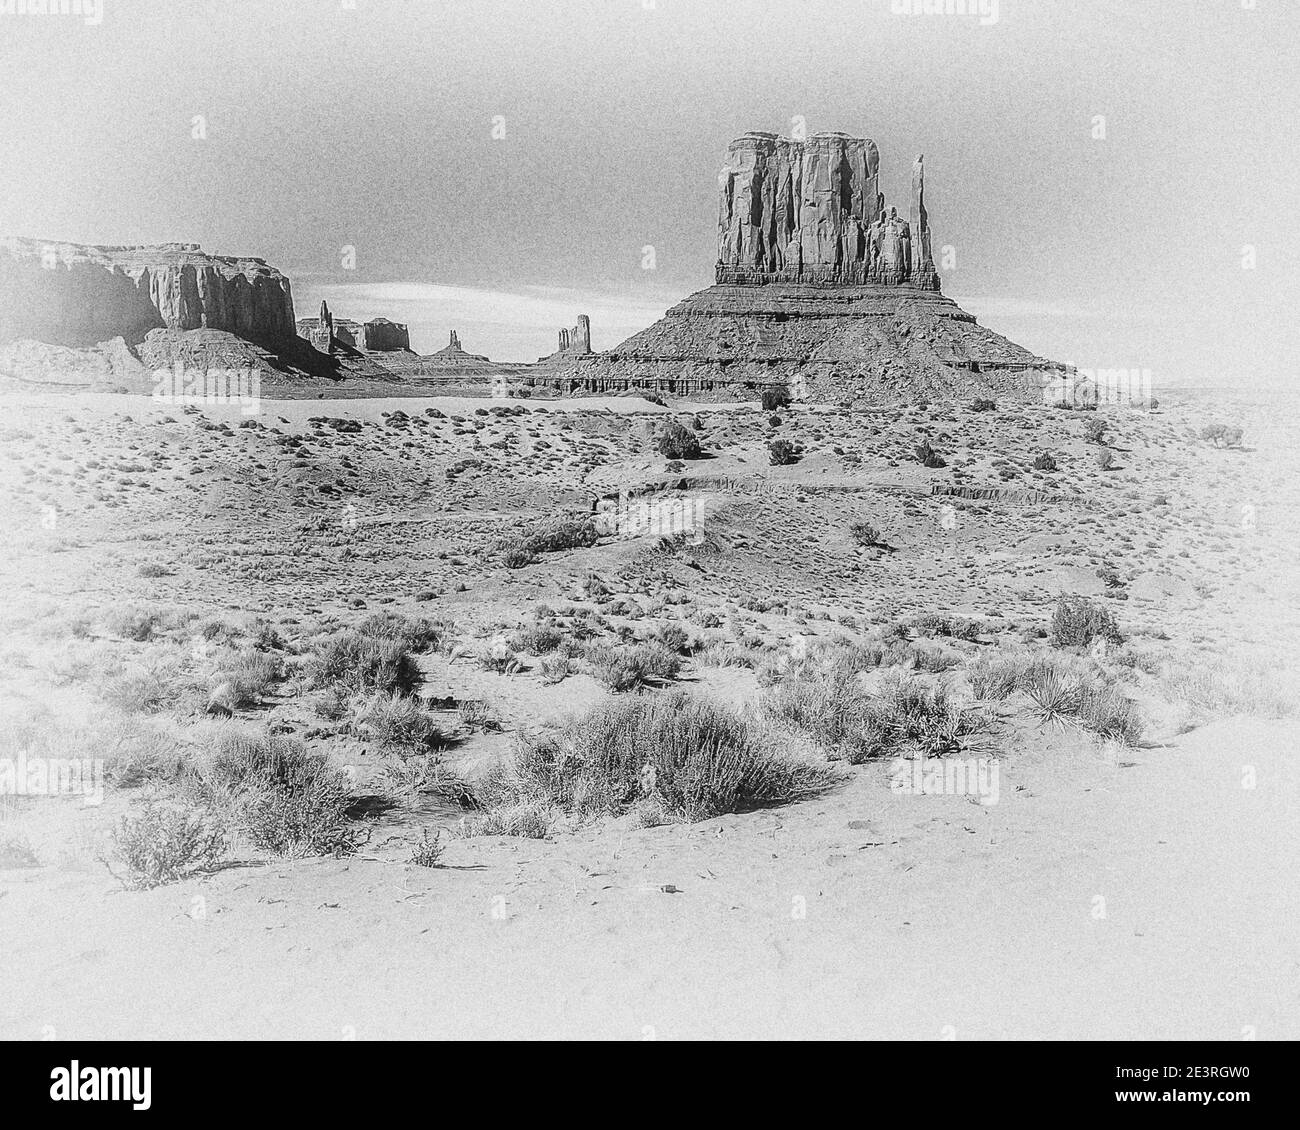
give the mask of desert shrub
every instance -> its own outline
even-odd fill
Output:
[[[400,639],[365,634],[356,629],[346,629],[316,640],[306,662],[306,672],[309,684],[317,689],[337,683],[355,695],[377,691],[413,694],[422,681],[422,675],[406,644]]]
[[[510,639],[510,647],[515,651],[537,656],[548,654],[555,651],[564,641],[564,633],[551,624],[537,623],[518,630]]]
[[[1054,654],[1037,654],[1029,652],[1009,652],[993,656],[981,656],[966,668],[974,697],[983,700],[1003,700],[1027,686],[1031,675],[1038,671],[1056,671],[1062,669],[1066,661]]]
[[[104,614],[102,624],[109,633],[137,642],[145,642],[151,639],[163,624],[165,615],[159,610],[130,606],[122,608],[110,610]]]
[[[851,665],[837,663],[821,664],[809,663],[789,672],[764,694],[762,704],[766,713],[771,717],[805,732],[829,756],[857,764],[885,753],[880,737],[871,726],[868,698]]]
[[[624,692],[639,689],[655,682],[675,679],[680,670],[682,659],[661,642],[651,641],[637,644],[614,646],[603,644],[593,644],[586,649],[585,658],[594,677],[613,692]]]
[[[871,726],[884,748],[895,755],[905,752],[919,752],[926,757],[940,757],[960,753],[965,747],[967,738],[985,729],[988,723],[981,713],[959,704],[942,685],[927,686],[915,678],[898,678],[872,699]]]
[[[701,457],[701,446],[694,432],[676,420],[669,420],[657,440],[657,448],[661,455],[673,460],[695,460]]]
[[[484,783],[489,810],[529,804],[550,806],[575,816],[625,813],[646,798],[654,798],[675,815],[691,821],[765,805],[784,803],[821,791],[834,780],[827,768],[781,754],[758,724],[708,700],[673,692],[602,703],[567,728],[521,738],[511,760]]]
[[[175,699],[175,681],[154,667],[137,667],[115,676],[111,676],[103,681],[98,688],[99,697],[109,706],[125,714],[157,714],[173,704]]]
[[[446,803],[461,801],[470,796],[470,789],[463,780],[448,768],[441,757],[433,754],[417,754],[386,760],[379,769],[376,780],[383,796],[393,804],[414,807],[423,806],[431,795]]]
[[[291,768],[283,779],[262,778],[246,785],[240,804],[240,823],[250,842],[255,846],[281,857],[296,858],[313,855],[331,855],[338,857],[353,854],[359,845],[359,836],[349,825],[347,815],[353,799],[348,779],[340,772],[312,773],[304,766]]]
[[[940,647],[917,644],[909,648],[903,658],[903,665],[915,669],[931,673],[941,673],[953,669],[960,661],[959,657]]]
[[[977,398],[970,404],[970,410],[977,413],[984,412],[996,411],[996,404],[992,399]]]
[[[479,650],[475,658],[480,670],[505,675],[513,675],[528,668],[527,666],[505,641],[497,641]]]
[[[166,567],[156,563],[145,563],[139,567],[138,572],[141,577],[153,579],[164,577],[170,575],[170,571]]]
[[[431,620],[423,617],[411,617],[392,612],[380,612],[367,617],[357,627],[357,631],[367,638],[400,644],[410,652],[418,654],[439,650],[455,628],[448,622]]]
[[[768,443],[769,463],[774,466],[790,465],[797,462],[800,457],[800,450],[797,445],[787,439],[775,439]]]
[[[714,639],[706,642],[694,652],[695,663],[701,667],[715,667],[724,668],[728,667],[755,668],[757,660],[752,648],[726,640]]]
[[[1084,430],[1085,440],[1090,443],[1099,444],[1104,443],[1108,428],[1107,421],[1098,417],[1090,417],[1085,421]]]
[[[1057,462],[1051,454],[1047,453],[1041,453],[1035,459],[1032,465],[1034,470],[1049,472],[1055,472],[1058,468]]]
[[[916,678],[895,676],[878,693],[868,693],[858,678],[858,671],[868,669],[887,655],[878,648],[861,649],[852,646],[827,650],[792,669],[763,696],[763,709],[772,717],[807,733],[828,755],[855,764],[917,750],[936,757],[961,749],[966,737],[984,728],[985,721],[979,712],[959,705],[943,687],[928,687]]]
[[[1211,424],[1201,428],[1200,437],[1204,440],[1211,442],[1216,446],[1239,446],[1242,442],[1244,433],[1240,427],[1230,426],[1222,424]]]
[[[440,842],[440,832],[436,832],[430,837],[428,828],[424,828],[420,842],[413,850],[408,862],[413,865],[429,868],[438,867],[440,859],[445,849]]]
[[[1243,715],[1274,719],[1286,718],[1295,713],[1297,705],[1294,679],[1283,682],[1272,665],[1238,658],[1229,658],[1208,662],[1171,664],[1160,668],[1160,692],[1168,701],[1185,703],[1202,715],[1232,716]]]
[[[919,444],[915,445],[913,450],[917,461],[927,468],[936,469],[946,467],[947,463],[933,448],[928,440],[924,440]]]
[[[197,797],[206,802],[216,804],[254,779],[264,778],[274,783],[307,774],[323,774],[329,771],[328,758],[322,753],[308,751],[298,740],[278,735],[261,736],[233,730],[217,733],[205,758],[190,767],[190,784]]]
[[[39,859],[27,838],[16,836],[7,836],[0,839],[0,870],[35,868],[40,865]]]
[[[762,390],[760,394],[761,407],[763,411],[770,412],[786,407],[793,401],[788,389],[784,387],[770,387]]]
[[[527,536],[524,543],[526,549],[533,554],[558,552],[571,549],[595,546],[599,536],[593,521],[588,518],[578,519],[560,519],[547,523]]]
[[[536,559],[522,544],[512,544],[503,551],[502,562],[506,568],[515,569],[524,568]]]
[[[151,801],[136,815],[123,816],[111,834],[115,856],[125,865],[127,872],[124,882],[133,889],[153,888],[212,868],[226,851],[228,840],[225,832],[206,811],[177,803]]]
[[[484,836],[506,836],[537,839],[542,839],[548,836],[559,819],[564,816],[563,811],[543,800],[534,800],[510,804],[504,803],[463,818],[456,834],[463,837]]]
[[[864,521],[855,521],[850,524],[849,532],[854,541],[865,547],[873,547],[881,544],[881,535],[879,529]]]
[[[99,724],[95,728],[95,741],[90,753],[104,761],[106,779],[116,787],[126,789],[150,784],[174,781],[183,773],[187,758],[186,752],[175,740],[144,722],[135,719],[126,718]]]
[[[503,563],[510,568],[521,568],[530,563],[540,554],[594,546],[598,539],[599,533],[593,520],[585,519],[558,519],[551,521],[503,546]]]
[[[218,736],[206,761],[193,767],[187,783],[190,792],[212,808],[226,812],[254,846],[284,857],[352,854],[360,840],[346,818],[354,799],[347,775],[333,768],[324,754],[307,750],[299,741],[279,736],[255,736],[229,731]]]
[[[920,634],[931,634],[968,641],[976,640],[985,631],[985,625],[979,621],[966,617],[950,616],[934,613],[928,613],[914,617],[905,625]]]
[[[1114,464],[1114,452],[1108,448],[1104,448],[1096,453],[1096,464],[1099,469],[1103,471],[1110,470]]]
[[[376,692],[354,703],[351,724],[353,732],[366,736],[378,743],[381,748],[401,753],[425,752],[446,747],[447,741],[437,721],[417,698],[393,692]]]
[[[690,647],[690,636],[680,625],[673,623],[660,625],[656,632],[656,639],[673,654],[684,654],[688,652]]]
[[[1065,594],[1058,597],[1051,622],[1050,637],[1053,644],[1058,647],[1088,647],[1098,638],[1117,644],[1122,642],[1122,637],[1110,611],[1085,597]]]
[[[566,655],[549,657],[542,660],[540,668],[541,677],[544,684],[550,686],[557,685],[569,677],[577,673],[578,668],[573,659]]]
[[[1045,665],[1032,668],[1022,679],[1022,688],[1045,723],[1062,724],[1072,722],[1100,737],[1133,746],[1142,738],[1142,724],[1136,706],[1117,692],[1100,674],[1092,674],[1082,670]]]
[[[498,732],[502,731],[502,724],[497,713],[486,700],[479,699],[465,699],[458,704],[458,716],[462,724],[470,729],[478,728],[484,731]]]
[[[1059,725],[1074,724],[1101,737],[1132,746],[1141,739],[1143,723],[1136,705],[1120,693],[1104,670],[1085,660],[1055,653],[1014,652],[977,661],[968,671],[973,693],[980,699],[1006,699],[1019,691],[1025,695],[1042,721]]]
[[[218,658],[217,669],[211,681],[213,699],[232,709],[237,709],[257,704],[283,676],[283,664],[280,657],[248,647]]]

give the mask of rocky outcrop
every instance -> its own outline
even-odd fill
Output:
[[[534,386],[563,394],[642,392],[707,399],[757,399],[764,389],[782,389],[796,399],[875,404],[974,396],[1035,399],[1067,370],[990,331],[942,294],[933,261],[923,157],[914,161],[906,220],[886,204],[879,187],[879,152],[874,142],[833,132],[798,141],[751,132],[731,143],[719,183],[717,284],[683,300],[653,325],[601,355],[558,353],[534,367],[526,377]]]
[[[716,285],[681,301],[657,322],[607,352],[583,356],[558,355],[532,371],[533,383],[561,392],[613,393],[642,390],[673,396],[756,399],[764,388],[783,388],[799,399],[845,402],[892,403],[928,398],[985,396],[1041,399],[1044,383],[1060,380],[1061,368],[982,326],[950,299],[932,291],[877,285],[831,288],[802,284]]]
[[[590,321],[588,315],[580,314],[576,326],[570,329],[561,329],[559,333],[558,352],[564,353],[583,354],[591,354]]]
[[[361,349],[371,352],[410,351],[409,333],[407,325],[395,323],[382,316],[365,322],[362,327],[362,336]]]
[[[359,351],[364,353],[410,351],[408,327],[381,317],[363,323],[334,317],[326,302],[322,301],[319,317],[299,319],[296,324],[297,334],[312,344],[314,348],[324,353]]]
[[[422,358],[423,361],[450,366],[457,366],[473,363],[484,363],[491,364],[490,359],[483,355],[476,355],[468,353],[462,347],[457,331],[451,329],[448,345],[435,353]]]
[[[262,259],[206,255],[196,244],[168,244],[152,246],[92,246],[9,237],[0,241],[0,340],[23,338],[67,346],[88,346],[120,336],[129,344],[138,344],[150,330],[223,330],[250,341],[274,345],[296,336],[290,282]]]
[[[928,216],[924,204],[923,158],[914,165],[910,219],[904,222],[879,191],[879,152],[875,142],[838,133],[823,133],[798,141],[753,131],[732,142],[720,178],[717,283],[752,285],[779,282],[832,286],[872,284],[940,289],[932,258]]]

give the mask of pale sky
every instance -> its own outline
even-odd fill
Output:
[[[211,253],[260,255],[292,278],[298,315],[313,315],[323,295],[340,316],[408,321],[417,350],[440,349],[454,326],[468,350],[505,360],[530,360],[554,348],[556,330],[590,313],[595,347],[607,349],[713,278],[717,175],[729,140],[752,128],[789,133],[794,122],[876,139],[887,199],[902,206],[911,158],[924,151],[934,248],[953,248],[956,267],[940,267],[945,290],[988,326],[1051,358],[1093,368],[1149,368],[1159,384],[1296,381],[1300,266],[1298,7],[1294,0],[999,0],[996,23],[971,15],[901,15],[881,0],[106,0],[98,26],[74,15],[0,15],[0,233],[97,243],[199,242]],[[344,247],[356,248],[356,269],[343,269]],[[655,270],[643,270],[643,247],[654,247]]]

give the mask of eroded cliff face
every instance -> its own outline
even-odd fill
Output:
[[[719,181],[718,283],[753,284],[784,282],[836,286],[868,284],[907,285],[926,290],[940,289],[930,250],[931,241],[925,208],[923,159],[918,157],[913,172],[909,220],[900,219],[895,208],[887,208],[879,187],[879,150],[873,141],[837,133],[816,134],[803,142],[761,132],[751,132],[732,142]]]
[[[12,237],[0,241],[0,340],[26,338],[66,346],[87,346],[119,336],[134,346],[152,329],[188,330],[209,329],[226,331],[250,341],[274,345],[296,335],[289,279],[260,259],[211,256],[194,244],[118,247],[56,243]]]

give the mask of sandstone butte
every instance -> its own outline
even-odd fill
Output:
[[[365,381],[381,393],[386,382],[427,393],[446,385],[462,392],[527,386],[546,395],[639,393],[711,400],[754,399],[765,389],[784,389],[797,399],[866,404],[973,396],[1044,396],[1043,389],[1072,379],[1072,369],[1044,359],[982,326],[943,293],[934,260],[923,157],[915,158],[903,214],[880,191],[880,154],[874,141],[832,132],[797,140],[752,131],[730,143],[719,181],[715,284],[684,299],[654,324],[604,353],[592,352],[589,318],[559,332],[556,350],[534,364],[500,363],[462,349],[454,330],[447,347],[424,358],[410,351],[406,327],[379,317],[363,324],[332,317],[322,303],[321,318],[295,321],[289,280],[262,259],[211,256],[192,243],[142,247],[99,247],[17,238],[0,239],[0,344],[0,364],[31,355],[33,341],[64,348],[56,357],[39,354],[46,373],[69,365],[68,349],[87,349],[120,337],[117,352],[99,349],[115,376],[136,355],[145,366],[258,364],[273,382]]]
[[[754,131],[731,142],[720,176],[715,284],[677,303],[662,319],[605,353],[577,355],[533,378],[559,392],[614,393],[633,390],[704,399],[753,398],[764,388],[785,388],[798,398],[854,403],[975,395],[1041,397],[1043,387],[1066,379],[1067,367],[1048,361],[983,327],[942,292],[933,256],[923,157],[914,162],[905,219],[879,189],[879,153],[875,142],[838,133],[817,134],[802,142]]]

